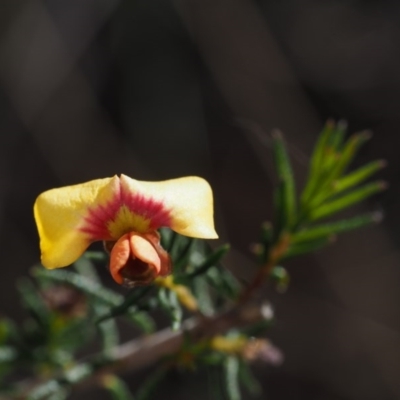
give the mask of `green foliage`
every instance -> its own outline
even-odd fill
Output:
[[[207,281],[218,293],[218,294],[224,298],[235,299],[237,298],[241,288],[241,286],[238,281],[234,276],[229,270],[215,267],[209,269],[205,277]]]
[[[274,266],[271,271],[271,277],[276,283],[276,287],[279,292],[284,292],[287,290],[290,280],[289,274],[285,268],[281,266]]]
[[[151,291],[151,287],[139,287],[131,290],[125,297],[120,299],[118,304],[112,306],[107,313],[100,315],[96,322],[99,323],[111,318],[130,313],[132,310],[131,318],[135,319],[134,315],[138,314],[139,307],[138,306],[139,301],[149,292]]]
[[[335,126],[332,121],[328,121],[313,152],[308,179],[300,199],[300,214],[296,226],[297,227],[319,219],[326,218],[362,201],[386,188],[385,184],[378,181],[360,187],[358,186],[377,172],[386,165],[382,160],[375,161],[359,168],[353,172],[347,173],[348,168],[353,161],[360,148],[372,135],[368,132],[363,132],[350,136],[348,140],[344,140],[346,133],[346,126],[342,122]]]
[[[362,202],[385,189],[387,185],[383,181],[364,182],[386,165],[384,161],[380,160],[369,163],[351,172],[347,172],[360,148],[371,136],[369,132],[363,132],[352,135],[346,141],[346,133],[347,125],[342,121],[335,125],[333,121],[328,121],[321,134],[314,149],[311,159],[308,178],[303,191],[297,200],[291,164],[281,134],[277,133],[273,134],[274,146],[275,165],[279,180],[279,185],[274,195],[275,199],[275,222],[274,226],[268,223],[262,224],[261,241],[254,249],[261,265],[267,265],[272,258],[274,262],[282,261],[301,255],[317,251],[333,241],[338,234],[359,228],[366,225],[379,222],[382,218],[381,214],[376,212],[328,223],[314,224],[319,220],[334,216],[344,210]]]
[[[260,384],[254,376],[249,365],[244,360],[239,360],[239,370],[238,375],[239,381],[251,396],[257,397],[261,395],[262,389]]]
[[[267,347],[269,342],[253,338],[263,338],[273,322],[272,313],[242,328],[228,327],[217,333],[217,339],[237,341],[238,347],[212,347],[214,335],[186,335],[179,351],[161,361],[161,365],[147,378],[134,397],[125,382],[104,368],[113,364],[115,354],[120,350],[119,317],[139,327],[145,335],[153,333],[157,328],[152,315],[154,309],[164,310],[173,331],[182,329],[183,318],[190,310],[199,321],[208,321],[204,316],[213,317],[223,315],[229,307],[241,305],[246,301],[246,289],[223,264],[230,247],[227,243],[213,249],[203,241],[182,236],[164,227],[160,232],[162,245],[171,256],[174,268],[172,277],[157,279],[153,285],[133,288],[123,294],[104,285],[97,273],[96,264],[107,264],[107,255],[103,252],[88,252],[74,264],[75,270],[46,270],[39,266],[31,270],[32,278],[20,279],[18,286],[22,303],[28,314],[27,320],[19,326],[6,318],[0,319],[0,391],[11,398],[59,400],[67,399],[73,387],[98,373],[97,382],[116,400],[147,400],[153,396],[158,385],[172,367],[187,369],[206,368],[213,400],[241,400],[241,387],[254,396],[261,394],[260,386],[253,376],[249,364],[253,356],[246,356],[241,344],[262,343]],[[260,266],[249,285],[250,291],[259,288],[265,278],[270,278],[278,291],[285,292],[290,282],[289,272],[280,264],[285,260],[319,250],[330,243],[340,234],[381,221],[381,213],[374,212],[338,220],[323,221],[383,190],[387,185],[379,181],[367,181],[386,164],[382,161],[374,161],[349,172],[349,168],[362,144],[369,140],[370,134],[364,132],[347,137],[346,124],[329,121],[323,129],[312,154],[308,177],[303,191],[298,195],[292,165],[281,133],[272,133],[274,160],[279,183],[275,191],[274,224],[265,221],[261,228],[261,241],[253,248]],[[22,371],[38,377],[44,381],[34,386],[26,397],[24,388],[7,381],[8,377]],[[95,354],[87,356],[85,346],[94,342],[101,348]],[[83,352],[86,361],[80,360]]]
[[[261,386],[252,373],[251,369],[247,361],[238,356],[228,355],[224,355],[220,353],[214,353],[203,359],[208,363],[207,370],[208,386],[210,394],[210,399],[221,400],[239,400],[242,398],[241,389],[242,386],[251,396],[256,397],[260,396],[262,392]]]
[[[36,289],[31,281],[27,278],[20,280],[17,286],[22,300],[23,304],[28,311],[31,316],[42,330],[42,332],[46,332],[49,326],[50,322],[50,317],[46,307],[42,298]]]
[[[255,252],[258,257],[259,264],[261,265],[267,262],[269,257],[270,251],[274,242],[274,236],[273,225],[269,222],[264,222],[261,226],[261,245]]]
[[[278,131],[273,132],[274,154],[275,164],[279,181],[275,194],[275,209],[277,217],[275,226],[276,234],[278,235],[283,231],[290,230],[296,219],[296,192],[294,178],[288,154],[284,143],[282,134]]]
[[[213,315],[216,311],[216,307],[212,298],[211,297],[210,288],[208,284],[206,279],[194,279],[192,286],[192,291],[196,298],[198,302],[200,312],[204,315],[209,316]]]
[[[280,261],[284,261],[294,257],[300,256],[305,254],[317,252],[319,250],[325,247],[329,244],[333,242],[334,237],[329,234],[328,236],[318,239],[296,243],[291,243],[285,253],[281,256]]]
[[[113,375],[106,375],[103,379],[102,383],[104,388],[108,390],[113,400],[134,400],[134,398],[125,382],[117,376]]]
[[[0,320],[0,345],[1,345],[5,344],[11,341],[16,338],[17,332],[17,328],[14,322],[8,318],[4,318]]]
[[[122,296],[106,288],[98,282],[85,276],[66,270],[47,270],[37,266],[32,272],[33,276],[44,281],[50,281],[54,283],[67,283],[90,296],[95,301],[97,301],[109,306],[115,306],[120,304],[123,300]]]
[[[230,244],[226,244],[221,246],[215,250],[209,253],[202,263],[196,267],[194,271],[190,272],[185,275],[185,279],[189,280],[205,273],[212,267],[218,265],[222,259],[230,249]]]
[[[230,356],[225,359],[224,367],[226,387],[226,392],[228,400],[240,400],[241,396],[239,384],[239,361],[237,357],[233,356]]]
[[[108,320],[102,323],[96,324],[99,330],[102,337],[103,346],[103,350],[106,354],[119,344],[119,336],[118,329],[113,318]],[[94,282],[101,284],[101,282],[96,270],[88,257],[87,256],[81,258],[74,264],[75,268],[80,275],[85,275]],[[96,302],[93,306],[94,313],[96,317],[102,315],[108,311],[108,307],[103,304]]]
[[[308,217],[310,221],[314,221],[320,219],[325,218],[337,213],[342,210],[361,202],[366,199],[372,195],[380,192],[387,188],[384,182],[379,181],[377,182],[372,182],[339,197],[335,196],[332,200],[322,204],[320,206],[313,209],[309,210]]]
[[[46,400],[65,400],[69,397],[70,393],[70,391],[64,388],[58,390],[54,393],[49,396],[48,396]]]
[[[158,292],[158,298],[161,306],[170,318],[173,330],[178,330],[181,325],[183,315],[182,308],[177,298],[176,293],[171,290],[164,288],[160,288]]]
[[[210,399],[215,400],[225,400],[226,398],[223,387],[222,372],[220,368],[215,366],[207,368],[207,380],[210,397]]]
[[[168,370],[165,366],[161,366],[151,373],[144,382],[139,389],[135,397],[135,400],[148,400],[152,397],[155,392],[158,385],[165,377],[168,371]]]
[[[64,391],[64,390],[63,386],[57,380],[53,379],[36,388],[29,394],[28,399],[29,400],[38,400],[47,399],[51,397],[58,396],[60,392],[62,395]]]
[[[378,222],[382,219],[381,213],[377,212],[364,215],[357,216],[350,219],[341,220],[339,221],[305,228],[297,232],[292,236],[291,243],[296,244],[313,241],[324,238],[328,238],[334,235],[359,228],[369,224]]]

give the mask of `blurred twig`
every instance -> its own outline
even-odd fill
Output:
[[[46,380],[46,382],[25,382],[23,390],[23,398],[33,399],[37,400],[46,398],[51,392],[51,390],[58,391],[64,386],[72,386],[77,389],[100,384],[105,375],[136,370],[146,367],[166,356],[176,353],[181,347],[185,338],[189,335],[196,339],[225,333],[232,328],[241,328],[266,319],[263,313],[263,307],[249,305],[245,307],[231,309],[210,318],[205,317],[197,318],[192,318],[184,322],[180,331],[174,331],[169,328],[160,331],[151,335],[130,341],[113,349],[106,358],[102,360],[97,359],[83,361],[63,374]]]

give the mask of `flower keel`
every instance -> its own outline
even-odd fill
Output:
[[[111,249],[110,256],[110,272],[114,280],[118,283],[128,287],[150,284],[156,277],[168,275],[171,271],[171,260],[169,255],[161,246],[159,242],[160,238],[156,231],[143,234],[135,232],[131,232],[124,235],[114,243],[112,242],[106,242],[104,247]]]

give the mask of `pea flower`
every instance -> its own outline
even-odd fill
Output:
[[[44,267],[51,269],[68,266],[78,259],[90,244],[96,241],[103,241],[105,247],[110,253],[110,273],[115,281],[126,286],[133,286],[151,283],[157,276],[167,276],[172,270],[170,255],[160,246],[160,236],[157,230],[161,227],[168,227],[178,233],[190,237],[212,239],[218,237],[214,229],[213,214],[213,197],[211,188],[204,179],[197,177],[186,177],[157,182],[145,182],[135,180],[125,175],[95,180],[81,184],[53,189],[39,195],[34,206],[34,214],[40,238],[41,260]]]

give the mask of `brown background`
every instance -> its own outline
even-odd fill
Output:
[[[386,219],[382,225],[343,236],[337,244],[313,257],[300,259],[288,265],[293,282],[285,296],[267,292],[276,309],[277,323],[269,335],[284,352],[286,359],[281,368],[261,367],[257,372],[265,388],[265,398],[284,400],[392,400],[400,398],[400,310],[398,246],[399,163],[398,159],[400,106],[400,4],[396,1],[292,0],[280,1],[218,0],[134,1],[100,0],[2,0],[0,17],[0,237],[2,245],[1,313],[22,318],[13,282],[38,260],[38,245],[31,209],[36,195],[47,188],[123,173],[139,179],[161,179],[191,174],[208,177],[215,189],[217,226],[223,240],[234,244],[230,261],[236,273],[245,277],[253,266],[247,245],[256,240],[260,222],[271,217],[271,189],[274,182],[268,133],[278,126],[287,136],[299,180],[304,179],[309,151],[326,117],[347,118],[351,130],[372,128],[376,135],[362,152],[359,162],[375,158],[387,158],[391,167],[383,174],[391,183],[390,190],[364,207],[385,209]],[[172,399],[207,398],[202,375],[196,380],[173,375],[159,393]],[[127,378],[134,387],[148,372]]]

